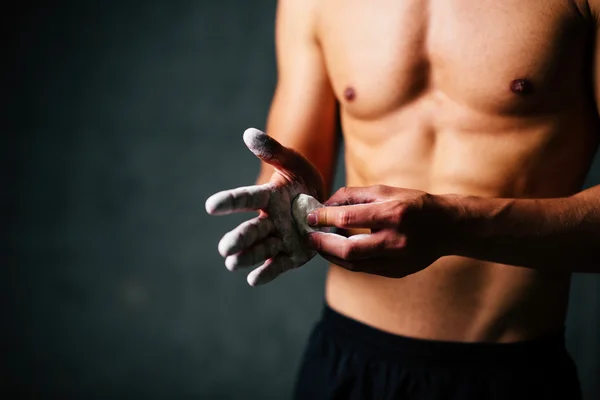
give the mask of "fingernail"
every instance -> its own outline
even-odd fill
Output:
[[[309,213],[307,217],[307,221],[308,225],[313,226],[315,226],[317,223],[317,215],[314,213]]]

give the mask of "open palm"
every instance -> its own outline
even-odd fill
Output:
[[[226,258],[225,263],[230,271],[264,262],[248,275],[248,283],[253,286],[269,282],[285,271],[301,266],[310,260],[317,253],[304,245],[301,235],[296,228],[292,213],[292,201],[301,193],[308,194],[318,199],[323,199],[324,185],[320,173],[307,159],[293,150],[285,147],[275,140],[259,130],[251,128],[244,132],[244,141],[247,146],[258,158],[274,167],[275,171],[268,183],[231,189],[214,194],[206,202],[206,211],[212,215],[224,215],[238,212],[259,211],[259,216],[244,222],[223,236],[218,247],[220,254]]]

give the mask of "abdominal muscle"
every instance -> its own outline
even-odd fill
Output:
[[[326,301],[331,308],[358,321],[390,333],[424,339],[469,342],[511,342],[535,338],[559,331],[563,325],[567,306],[569,277],[548,277],[527,269],[484,262],[449,255],[440,259],[424,270],[400,279],[395,279],[349,271],[335,265],[330,266],[326,288]]]
[[[425,99],[409,108],[374,121],[362,121],[342,112],[346,154],[347,186],[368,186],[378,184],[421,190],[434,194],[454,193],[488,197],[561,197],[577,191],[588,165],[580,150],[569,147],[585,140],[585,128],[569,121],[586,121],[582,116],[558,115],[544,119],[511,119],[456,112],[457,118],[444,117],[445,107]],[[398,279],[348,271],[336,265],[330,265],[326,286],[326,301],[335,311],[389,333],[426,339],[471,342],[511,342],[536,338],[563,329],[569,294],[570,274],[549,274],[526,268],[493,263],[456,256],[445,256],[420,272]],[[569,123],[569,138],[563,139],[558,131]],[[565,164],[573,168],[572,173],[564,173]],[[547,160],[562,160],[553,164]],[[548,176],[555,176],[549,184]]]

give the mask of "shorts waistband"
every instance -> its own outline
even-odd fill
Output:
[[[350,346],[357,350],[376,357],[410,359],[426,362],[437,361],[435,362],[465,363],[477,365],[506,365],[515,366],[547,364],[570,359],[565,347],[565,328],[556,333],[536,339],[510,343],[441,341],[408,337],[385,332],[345,316],[325,305],[323,311],[320,324],[323,329],[333,335],[335,341],[343,345]]]

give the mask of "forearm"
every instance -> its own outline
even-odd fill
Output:
[[[569,197],[549,199],[495,199],[455,196],[440,196],[440,201],[451,213],[456,223],[452,243],[452,254],[494,262],[532,268],[544,271],[569,272],[589,272],[600,273],[600,185]]]

